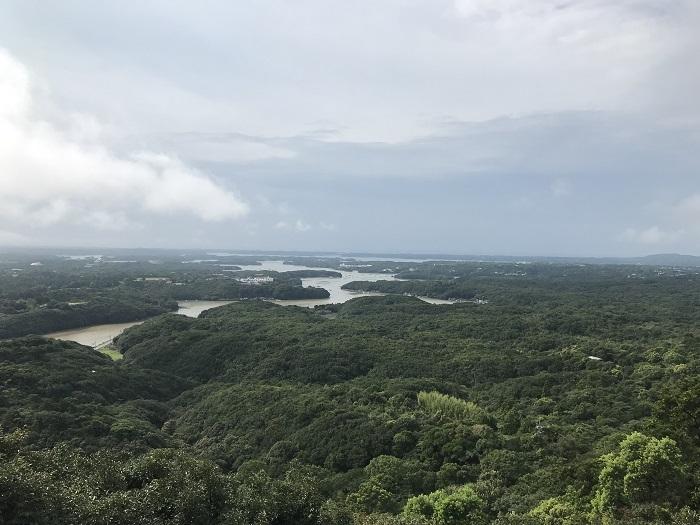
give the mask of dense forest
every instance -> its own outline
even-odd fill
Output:
[[[30,336],[0,342],[0,517],[7,524],[271,524],[459,525],[699,524],[700,397],[700,280],[694,270],[660,267],[478,263],[401,263],[400,280],[351,285],[395,293],[484,299],[437,306],[401,294],[358,299],[309,309],[250,300],[208,310],[197,319],[166,313],[126,331],[114,342],[123,359],[116,361],[82,345]],[[164,281],[131,281],[124,289],[165,287]],[[15,288],[13,300],[32,300],[32,293]]]
[[[491,298],[502,304],[525,304],[535,300],[552,300],[556,297],[575,295],[576,301],[597,301],[594,294],[601,294],[615,302],[623,301],[626,306],[645,307],[645,303],[636,301],[637,297],[618,297],[609,293],[609,288],[636,295],[646,288],[662,286],[670,295],[661,294],[656,298],[663,301],[672,300],[672,290],[682,287],[700,277],[700,268],[666,268],[643,266],[612,265],[608,266],[535,264],[527,263],[489,263],[440,261],[419,263],[396,263],[394,278],[398,280],[364,281],[360,278],[342,287],[349,290],[432,297],[444,299],[483,301]],[[644,284],[636,286],[640,281]]]

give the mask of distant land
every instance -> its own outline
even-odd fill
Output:
[[[457,261],[509,262],[567,264],[610,264],[691,267],[700,267],[700,256],[674,253],[663,253],[632,257],[546,256],[463,254],[407,252],[403,253],[373,252],[290,251],[266,250],[246,250],[225,248],[193,249],[76,247],[0,247],[0,254],[8,255],[14,253],[44,255],[55,255],[98,254],[108,256],[118,254],[122,256],[130,255],[137,256],[151,255],[166,257],[201,257],[205,255],[210,257],[220,253],[228,253],[234,255],[244,255],[272,257],[320,257],[388,260]]]

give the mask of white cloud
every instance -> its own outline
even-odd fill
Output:
[[[684,240],[685,245],[692,248],[685,248],[686,251],[695,252],[693,248],[700,239],[700,193],[694,193],[669,205],[663,205],[655,202],[651,209],[658,215],[658,219],[665,224],[665,228],[655,224],[645,229],[628,228],[620,235],[620,240],[645,245],[672,245]]]
[[[282,230],[293,231],[301,233],[306,232],[312,229],[311,225],[305,222],[301,219],[297,219],[295,222],[280,221],[275,224],[275,228]]]
[[[80,3],[54,2],[38,11],[23,1],[5,11],[0,19],[0,33],[6,43],[24,54],[52,83],[52,89],[71,106],[85,108],[131,133],[196,132],[238,132],[269,137],[316,133],[320,125],[344,140],[393,141],[424,135],[446,118],[484,120],[503,115],[595,109],[642,109],[658,105],[660,84],[680,84],[684,90],[668,95],[685,110],[695,106],[690,88],[696,87],[692,57],[698,54],[698,0],[411,0],[362,1],[312,0],[285,6],[274,0],[254,2],[211,2],[206,10],[195,3],[156,1],[138,3],[125,13],[121,2],[104,1],[88,9]],[[234,145],[231,150],[211,144],[194,147],[197,157],[250,157],[285,154],[252,144]],[[178,38],[183,52],[173,59],[172,27],[179,27]],[[671,61],[670,70],[658,70]]]
[[[311,229],[311,226],[300,219],[297,219],[297,220],[294,225],[295,230],[301,232],[305,232]]]
[[[26,244],[28,240],[27,238],[17,233],[8,231],[0,230],[0,245],[19,245]]]
[[[130,220],[122,213],[115,212],[108,213],[98,210],[87,213],[79,222],[96,230],[103,231],[110,231],[114,232],[121,231],[142,229],[143,226]]]
[[[25,67],[8,53],[0,48],[0,188],[0,218],[20,224],[41,227],[59,223],[88,224],[98,229],[122,229],[139,219],[147,220],[149,216],[171,216],[183,214],[205,221],[216,221],[239,218],[248,212],[248,205],[201,172],[168,155],[146,152],[118,155],[99,141],[99,126],[93,117],[68,115],[63,118],[76,124],[65,129],[42,117],[33,106],[30,77]]]
[[[670,218],[680,227],[689,232],[689,236],[696,242],[700,242],[700,193],[693,193],[684,198],[679,200],[675,205],[671,207],[670,214]]]
[[[455,0],[454,5],[456,10],[459,15],[466,18],[475,17],[481,18],[485,20],[490,20],[508,17],[516,18],[536,16],[547,14],[554,10],[555,6],[562,3],[555,0]],[[579,2],[583,4],[586,2]]]
[[[571,183],[567,180],[563,179],[557,179],[551,184],[551,188],[552,194],[556,197],[564,197],[568,196],[572,194],[572,187]]]
[[[624,231],[622,237],[626,241],[649,245],[668,244],[678,241],[684,233],[683,230],[664,230],[657,226],[653,226],[642,230],[638,230],[634,228],[629,228]]]
[[[297,155],[294,151],[267,143],[264,139],[257,137],[251,137],[238,134],[190,133],[167,135],[156,141],[162,143],[179,152],[183,157],[196,162],[214,162],[219,163],[242,164],[252,163],[263,160],[276,159],[291,159]]]
[[[684,220],[694,222],[700,226],[700,193],[696,193],[681,200],[675,207],[676,213]]]

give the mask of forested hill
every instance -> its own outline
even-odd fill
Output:
[[[407,296],[367,297],[311,310],[250,300],[207,311],[198,320],[167,314],[127,330],[115,343],[125,358],[115,363],[80,345],[33,338],[0,342],[0,462],[0,514],[6,523],[321,524],[478,524],[697,523],[698,408],[700,351],[698,283],[688,276],[656,280],[620,279],[613,286],[532,280],[509,301],[492,297],[488,304],[431,305]]]

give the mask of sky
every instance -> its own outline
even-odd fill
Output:
[[[700,254],[700,4],[697,0],[313,0],[200,1],[70,1],[0,0],[0,246],[55,246],[255,249],[266,250],[579,256],[627,256],[673,252]]]

